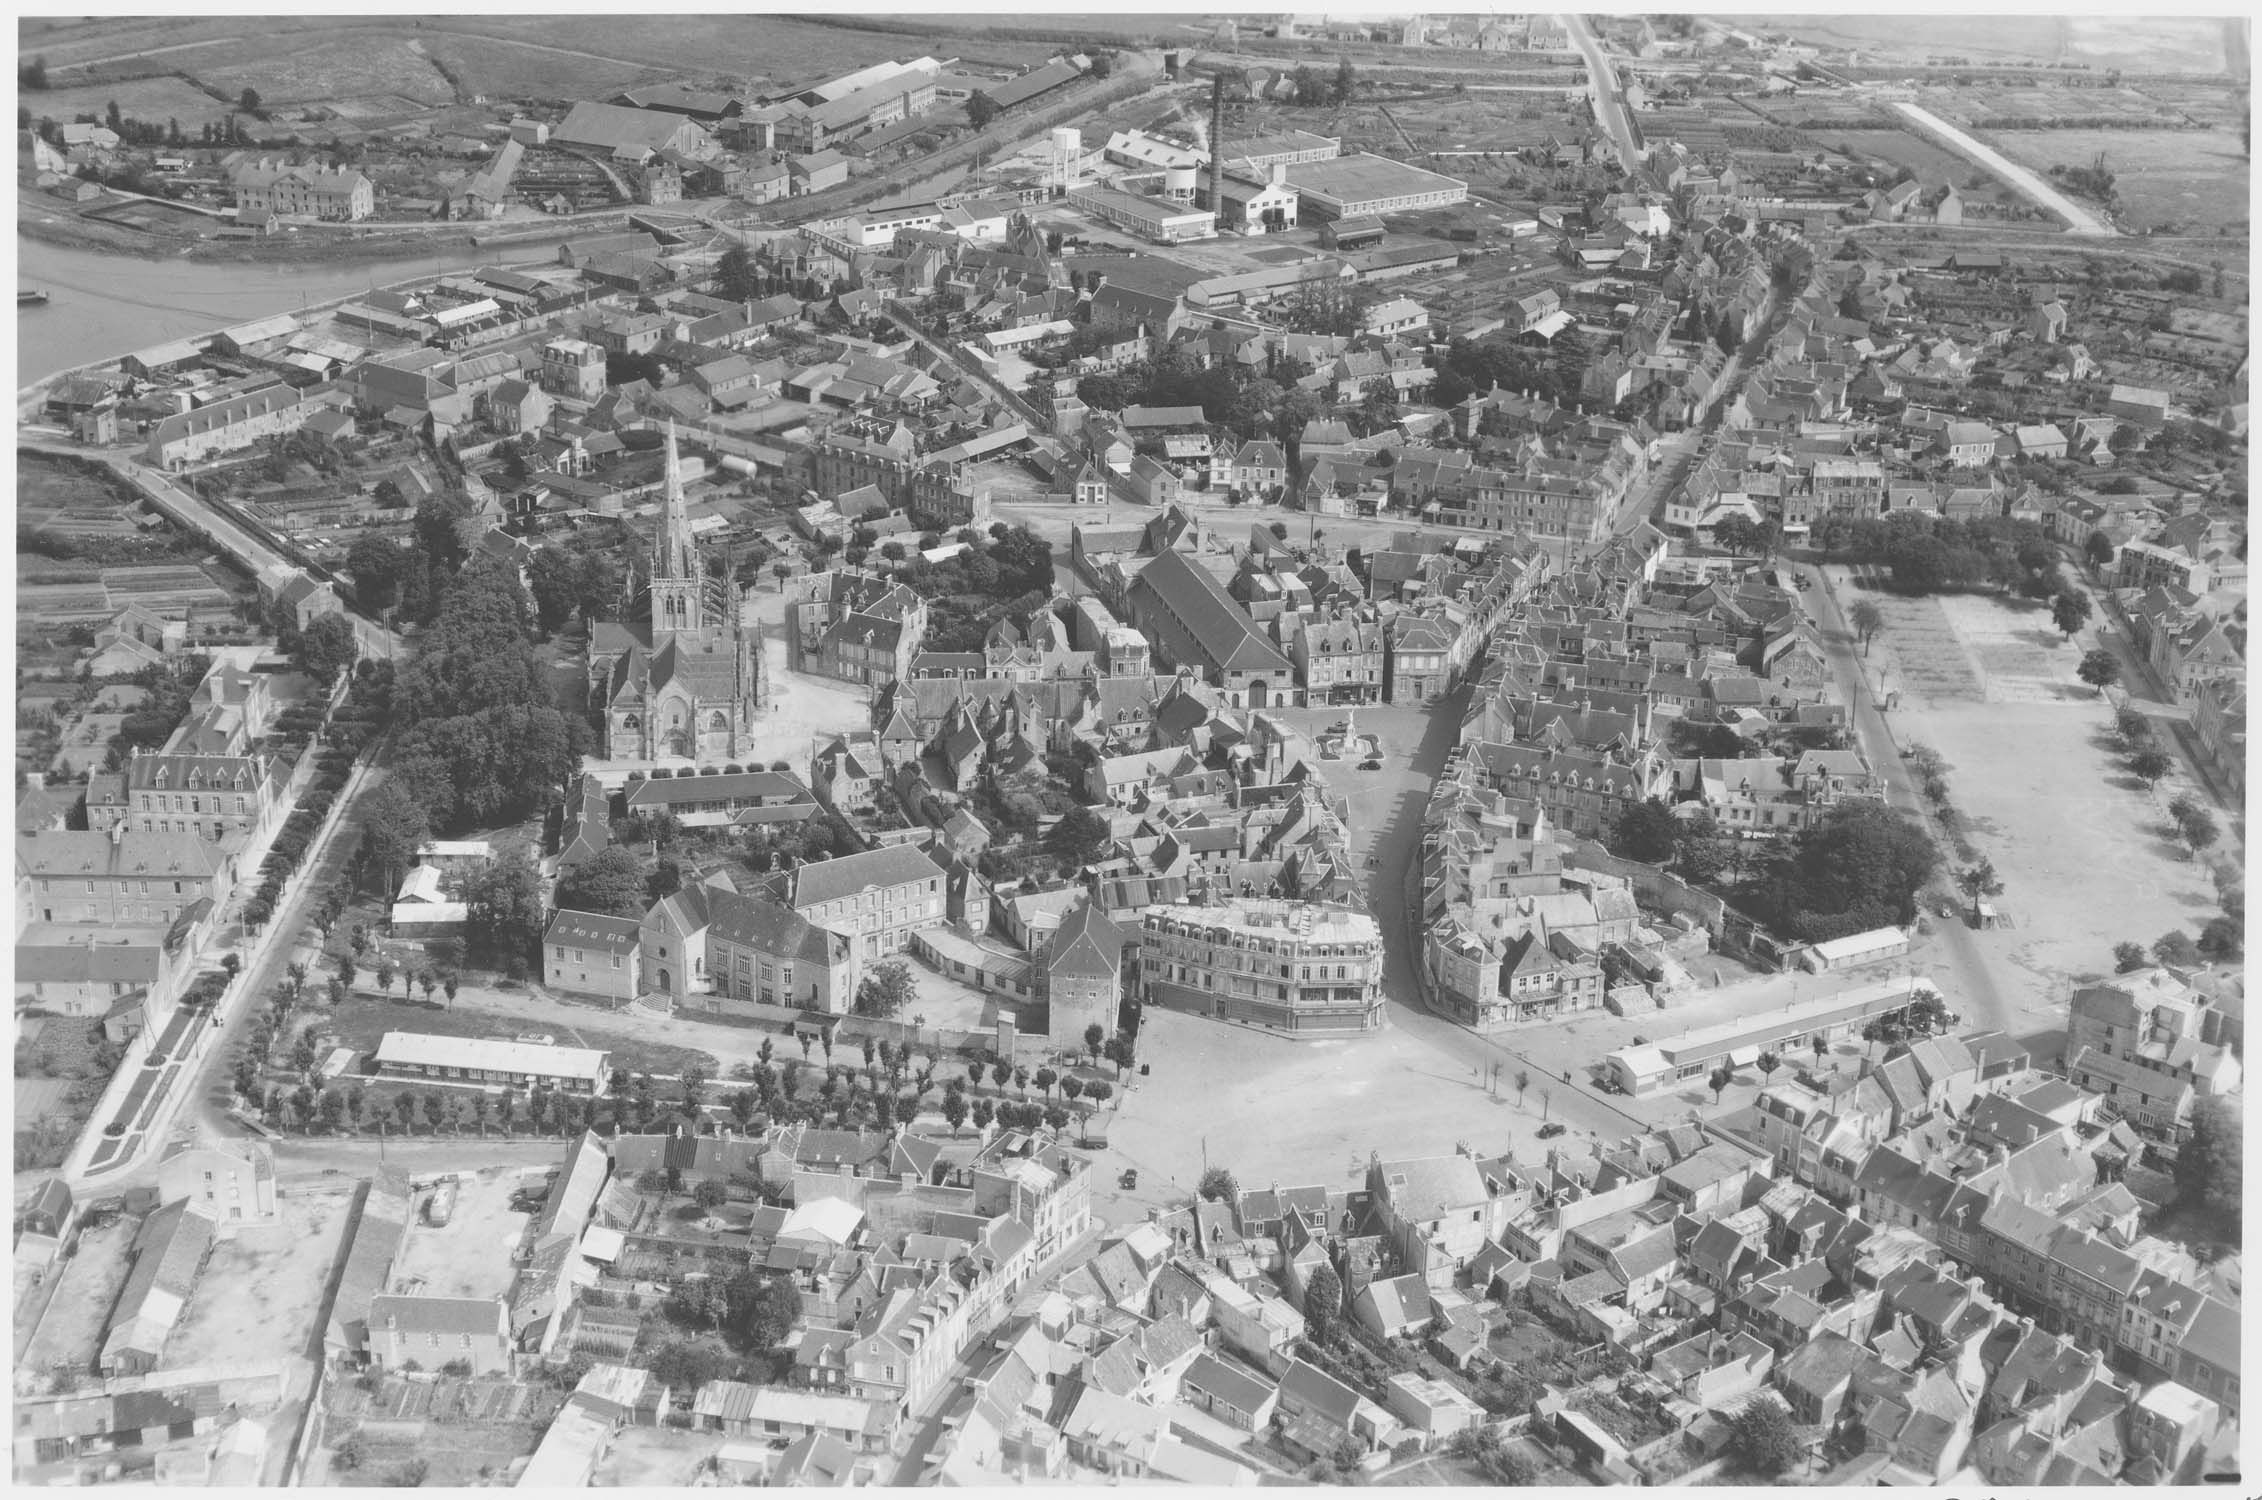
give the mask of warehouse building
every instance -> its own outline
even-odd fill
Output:
[[[1082,187],[1069,194],[1070,203],[1108,225],[1159,243],[1170,244],[1216,237],[1216,215],[1210,210],[1191,205],[1095,185]]]
[[[1377,156],[1362,153],[1328,160],[1301,162],[1289,166],[1288,179],[1300,195],[1305,217],[1331,221],[1356,216],[1374,217],[1456,205],[1467,200],[1467,182]]]

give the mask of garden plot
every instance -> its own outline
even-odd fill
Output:
[[[43,1394],[53,1371],[66,1368],[82,1374],[90,1370],[100,1348],[108,1317],[128,1272],[127,1255],[140,1221],[122,1216],[105,1226],[84,1231],[73,1254],[64,1261],[58,1273],[63,1280],[55,1289],[46,1314],[18,1366],[15,1388],[19,1394]]]
[[[1890,689],[1898,689],[1904,698],[1933,703],[1948,701],[1984,702],[1985,689],[1981,671],[1964,647],[1938,597],[1915,598],[1870,589],[1859,597],[1877,605],[1886,622],[1871,647],[1872,669]]]

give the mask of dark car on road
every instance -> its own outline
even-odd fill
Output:
[[[1541,1126],[1537,1132],[1538,1139],[1550,1139],[1563,1135],[1568,1127],[1559,1122],[1549,1122]]]

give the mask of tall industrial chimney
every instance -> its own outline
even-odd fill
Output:
[[[1224,113],[1224,73],[1220,71],[1213,74],[1213,92],[1209,147],[1211,155],[1209,166],[1209,210],[1222,221],[1222,180],[1224,153],[1223,131]]]

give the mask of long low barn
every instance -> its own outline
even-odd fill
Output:
[[[601,1096],[607,1087],[609,1054],[605,1051],[530,1043],[414,1033],[387,1032],[375,1053],[381,1075],[529,1087],[538,1081],[568,1092]]]
[[[1742,1067],[1750,1064],[1762,1051],[1785,1048],[1811,1037],[1856,1033],[1870,1021],[1905,1009],[1918,998],[1938,998],[1940,992],[1927,981],[1896,978],[1804,1001],[1763,1014],[1736,1018],[1660,1041],[1618,1049],[1607,1055],[1606,1064],[1611,1080],[1628,1095],[1647,1096],[1682,1084],[1702,1082],[1716,1066]]]

